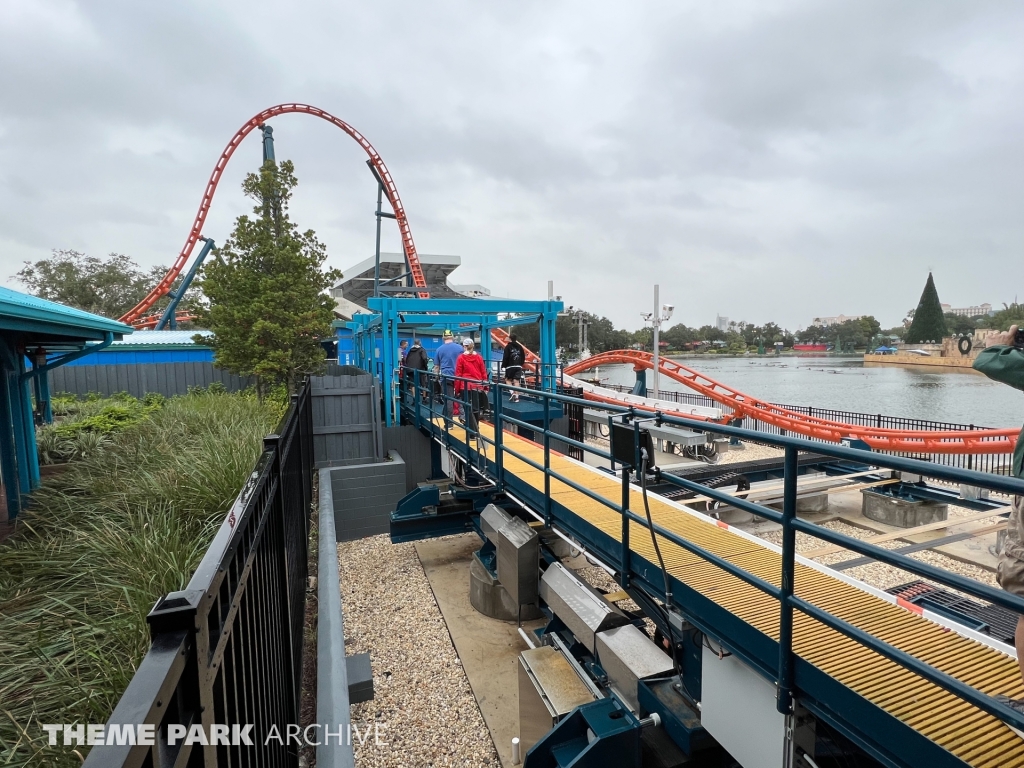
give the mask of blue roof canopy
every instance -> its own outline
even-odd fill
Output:
[[[0,332],[9,340],[18,343],[44,344],[79,347],[90,341],[104,340],[109,332],[116,340],[133,331],[131,327],[117,321],[23,293],[4,287],[0,287]]]

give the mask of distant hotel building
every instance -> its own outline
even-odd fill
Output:
[[[954,308],[948,304],[942,303],[941,307],[944,314],[953,314],[958,316],[971,317],[990,315],[993,313],[992,304],[986,303],[981,305],[958,308]],[[916,308],[908,312],[908,318],[913,318]]]
[[[848,321],[860,320],[864,315],[851,316],[839,315],[840,316],[828,317],[815,317],[812,321],[812,325],[825,327],[844,323]]]
[[[728,330],[729,326],[729,318],[725,316],[716,315],[716,329],[724,332]]]

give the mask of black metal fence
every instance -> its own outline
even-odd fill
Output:
[[[983,426],[933,421],[880,414],[873,414],[796,405],[772,404],[805,415],[857,425],[891,429],[949,431],[970,431],[990,428]],[[914,454],[918,458],[922,458],[938,464],[1006,475],[1009,471],[1009,454],[932,454],[925,456]],[[669,401],[712,408],[722,408],[725,415],[732,411],[711,398],[701,394],[675,391],[659,391],[659,398]],[[786,435],[785,429],[745,416],[739,426],[746,429],[771,435]],[[622,392],[630,392],[631,388],[623,385],[601,384],[605,387]],[[816,438],[807,438],[819,442],[826,442]]]
[[[88,767],[149,768],[250,765],[291,767],[299,765],[297,746],[287,740],[287,725],[299,723],[304,605],[307,576],[307,548],[313,460],[310,386],[306,384],[294,399],[276,434],[266,437],[262,455],[185,590],[163,596],[148,616],[153,643],[107,723],[108,736],[116,724],[124,744],[95,745],[84,764]],[[144,731],[139,726],[150,726],[153,744],[136,744]],[[189,730],[201,725],[203,738]],[[206,744],[214,734],[218,743]]]

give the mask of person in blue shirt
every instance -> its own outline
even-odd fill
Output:
[[[436,367],[441,378],[442,390],[445,398],[444,411],[446,417],[451,418],[453,414],[458,415],[458,404],[454,402],[454,380],[456,363],[463,351],[461,347],[454,342],[454,336],[450,330],[445,330],[443,334],[443,343],[435,352]]]

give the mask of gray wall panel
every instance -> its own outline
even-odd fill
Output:
[[[314,431],[314,458],[318,467],[356,464],[382,458],[382,454],[377,435],[379,416],[373,378],[369,373],[351,374],[352,368],[335,368],[343,374],[312,377],[312,407]]]
[[[406,465],[406,492],[414,491],[418,484],[428,479],[431,471],[430,448],[430,441],[415,426],[409,425],[388,427],[383,428],[383,440],[385,452],[393,450],[400,454]]]
[[[125,391],[139,398],[150,392],[157,392],[169,397],[188,393],[188,382],[222,383],[228,391],[238,391],[252,385],[252,381],[215,368],[211,362],[186,362],[182,363],[145,363],[122,365],[87,365],[60,367],[53,369],[49,374],[50,391],[54,393],[70,393],[81,397],[94,391],[106,396]]]

